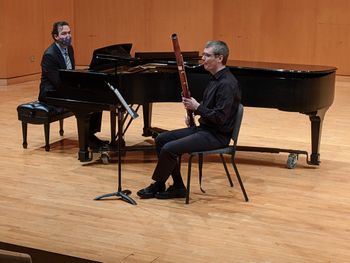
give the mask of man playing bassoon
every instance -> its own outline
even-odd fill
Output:
[[[158,157],[158,161],[152,176],[153,182],[147,187],[137,192],[138,196],[145,199],[150,198],[166,199],[175,198],[184,198],[186,195],[186,189],[181,176],[178,157],[185,153],[215,149],[227,146],[230,141],[233,129],[235,115],[241,99],[240,89],[237,80],[225,66],[229,55],[229,50],[226,44],[222,41],[209,41],[206,45],[202,55],[203,65],[206,70],[211,74],[211,78],[203,94],[203,100],[200,104],[193,97],[187,98],[183,97],[182,101],[186,110],[193,111],[195,115],[199,115],[199,126],[194,126],[161,133],[155,140]],[[166,189],[166,182],[171,174],[174,183]],[[186,116],[186,123],[189,127],[189,116]]]

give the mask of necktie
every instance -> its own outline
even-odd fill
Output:
[[[66,69],[70,69],[68,70],[72,69],[72,66],[71,61],[69,57],[67,49],[65,49],[64,54],[64,56],[66,64]]]

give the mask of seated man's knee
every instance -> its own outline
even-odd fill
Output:
[[[165,143],[167,144],[164,144],[161,150],[165,152],[171,152],[171,147],[168,146],[172,144],[168,143]]]
[[[155,141],[156,145],[160,147],[164,145],[164,144],[168,142],[168,141],[165,131],[164,133],[160,133],[155,139]]]
[[[178,154],[175,152],[171,142],[167,143],[161,148],[160,153],[161,155],[168,156],[168,158],[175,159],[177,158]]]

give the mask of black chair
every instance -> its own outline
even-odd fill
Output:
[[[203,193],[205,193],[201,186],[202,176],[203,156],[206,155],[219,154],[221,158],[225,171],[231,187],[233,187],[233,183],[229,172],[223,154],[227,154],[231,155],[231,162],[242,191],[245,201],[248,202],[249,200],[242,181],[239,172],[235,163],[235,156],[239,132],[243,116],[243,106],[244,105],[240,104],[236,114],[236,118],[234,128],[232,135],[233,144],[223,148],[207,151],[194,152],[190,153],[188,164],[187,190],[186,200],[186,204],[190,203],[189,202],[190,190],[191,172],[192,160],[194,156],[198,156],[199,172],[199,176],[200,188]]]

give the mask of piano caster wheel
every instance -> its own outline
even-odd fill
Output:
[[[287,168],[292,169],[296,167],[298,159],[298,154],[294,153],[290,153],[288,156],[287,163]]]
[[[110,160],[110,155],[109,157],[108,153],[101,153],[101,154],[100,158],[103,164],[109,164]]]

